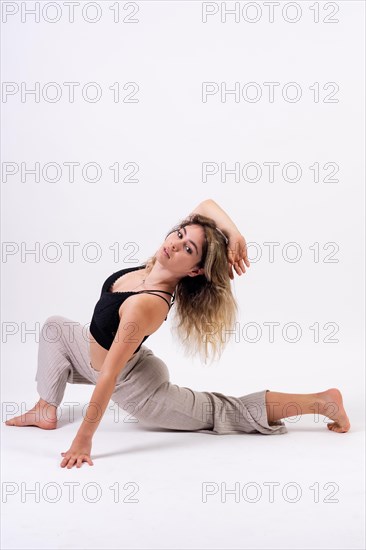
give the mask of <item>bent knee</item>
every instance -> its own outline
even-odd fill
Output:
[[[48,338],[55,339],[58,335],[60,338],[62,331],[63,333],[66,328],[65,322],[70,322],[70,320],[60,315],[52,315],[47,317],[41,329],[41,333],[47,340]],[[69,326],[71,325],[66,325]]]
[[[151,352],[144,357],[142,361],[142,368],[146,370],[147,366],[153,375],[156,388],[163,384],[165,382],[169,382],[170,378],[170,374],[167,366],[165,362],[160,358],[155,355]],[[147,362],[144,364],[145,360]]]
[[[60,315],[52,315],[48,317],[47,317],[44,323],[44,325],[55,325],[62,324],[62,323],[66,318]]]

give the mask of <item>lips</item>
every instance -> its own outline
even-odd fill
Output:
[[[164,248],[164,251],[170,260],[170,256],[166,248]]]

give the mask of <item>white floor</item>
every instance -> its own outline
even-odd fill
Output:
[[[94,439],[92,453],[94,464],[68,470],[59,466],[62,452],[68,449],[82,418],[82,405],[87,402],[88,388],[68,385],[61,411],[62,415],[58,429],[48,432],[34,427],[18,428],[2,425],[2,549],[225,549],[365,549],[364,526],[365,509],[364,490],[364,419],[362,407],[349,403],[347,411],[352,422],[351,432],[336,435],[325,427],[329,419],[306,416],[295,423],[285,419],[289,434],[266,436],[261,434],[215,435],[159,430],[128,421],[124,413],[116,420],[108,408]],[[84,397],[73,418],[68,416],[66,403],[78,395]]]

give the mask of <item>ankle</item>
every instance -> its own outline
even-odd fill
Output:
[[[56,410],[57,410],[57,406],[44,400],[41,397],[35,406],[44,407],[50,407],[50,409],[53,408]]]
[[[326,416],[325,412],[329,403],[329,398],[327,398],[326,393],[327,392],[320,392],[315,394],[314,395],[314,402],[315,402],[318,409],[319,414]]]

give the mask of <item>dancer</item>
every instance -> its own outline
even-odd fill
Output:
[[[319,414],[334,420],[326,426],[334,432],[345,433],[350,427],[340,392],[336,387],[312,394],[289,394],[264,389],[251,394],[235,397],[216,392],[197,391],[171,383],[167,366],[144,342],[161,326],[174,303],[175,324],[173,330],[183,344],[186,356],[199,355],[205,363],[220,357],[226,344],[222,336],[234,327],[238,308],[232,292],[230,280],[234,279],[233,268],[239,277],[250,267],[245,239],[227,213],[212,198],[202,202],[184,219],[170,230],[160,248],[141,265],[122,269],[109,276],[104,283],[89,327],[86,331],[81,324],[59,315],[48,317],[42,328],[38,351],[37,388],[40,398],[34,408],[24,414],[6,421],[7,426],[37,426],[44,429],[55,429],[57,425],[57,409],[62,401],[67,382],[96,385],[80,427],[69,449],[62,453],[61,467],[80,467],[84,461],[93,466],[91,456],[92,438],[104,414],[110,399],[136,419],[148,425],[167,429],[215,434],[255,433],[278,435],[288,433],[283,418],[305,414]]]

